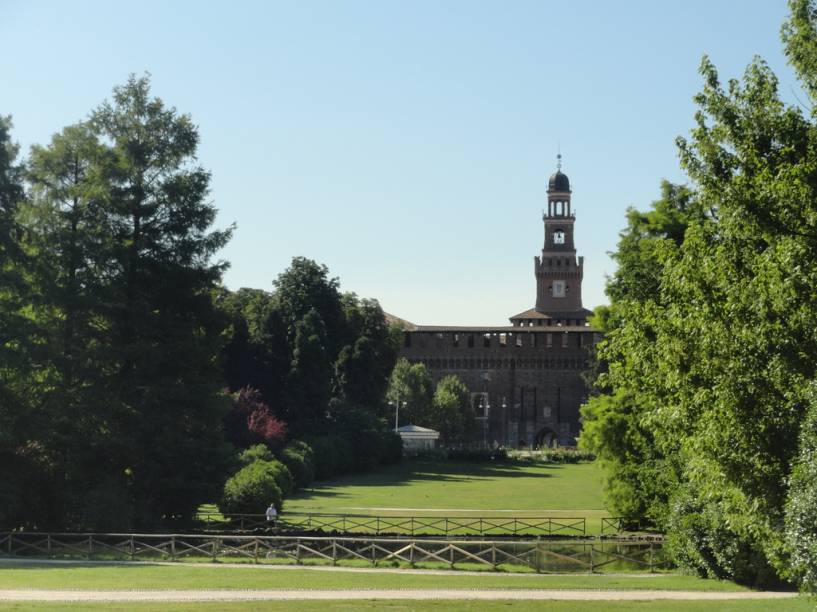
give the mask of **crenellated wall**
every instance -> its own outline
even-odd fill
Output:
[[[540,445],[558,438],[560,445],[573,445],[580,429],[579,408],[588,394],[582,375],[589,367],[590,350],[600,336],[588,327],[554,327],[529,328],[509,327],[485,328],[458,328],[430,327],[404,332],[404,345],[399,355],[412,362],[425,364],[435,381],[447,375],[456,374],[469,388],[480,422],[480,428],[474,442],[515,446]],[[489,405],[487,420],[479,413],[480,399]]]

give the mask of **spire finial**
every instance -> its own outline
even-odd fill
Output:
[[[557,171],[560,171],[561,169],[561,163],[562,157],[560,151],[557,155]]]

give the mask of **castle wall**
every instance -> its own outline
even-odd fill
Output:
[[[587,389],[581,374],[589,368],[590,350],[598,338],[598,334],[588,327],[543,327],[535,328],[500,327],[496,328],[430,328],[404,332],[404,345],[399,354],[411,362],[425,364],[435,381],[447,375],[456,374],[471,391],[475,407],[479,406],[481,396],[490,405],[487,418],[479,421],[480,426],[473,442],[511,446],[543,444],[558,439],[560,445],[573,445],[580,429],[579,408],[587,396]]]

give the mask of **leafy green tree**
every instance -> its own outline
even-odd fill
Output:
[[[326,329],[316,309],[310,309],[303,318],[295,324],[291,367],[285,383],[285,395],[286,421],[292,431],[297,434],[307,432],[318,423],[326,419],[331,389],[331,367],[327,348]]]
[[[798,455],[791,475],[789,496],[786,503],[786,537],[791,553],[791,574],[807,591],[817,592],[817,508],[817,404],[812,403],[801,431]]]
[[[24,201],[23,166],[17,162],[18,148],[11,138],[11,118],[0,116],[0,522],[8,526],[32,526],[47,520],[51,513],[47,510],[51,487],[52,461],[38,439],[47,423],[36,410],[42,374],[33,367],[36,358],[32,353],[42,341],[41,331],[25,312],[31,301],[31,288],[25,273],[30,265],[20,242],[24,231],[18,222],[19,210]]]
[[[466,441],[476,428],[475,416],[468,388],[456,375],[450,375],[441,379],[437,385],[433,396],[432,407],[425,421],[419,424],[427,426],[440,432],[441,441],[445,444],[450,444],[460,441]]]
[[[632,208],[627,211],[627,227],[621,232],[617,248],[612,256],[619,266],[608,281],[606,289],[612,305],[597,310],[593,323],[606,332],[606,340],[600,345],[598,355],[602,363],[610,363],[614,372],[596,374],[597,391],[582,409],[583,428],[579,444],[598,455],[606,470],[606,500],[611,511],[634,524],[645,523],[662,526],[667,518],[669,499],[678,482],[677,468],[671,451],[666,453],[658,447],[651,425],[644,420],[661,400],[656,394],[657,387],[644,385],[639,377],[651,371],[652,363],[642,364],[637,360],[651,357],[649,346],[656,333],[650,326],[652,313],[662,310],[661,282],[668,260],[683,243],[686,230],[692,223],[705,223],[708,215],[690,189],[664,181],[661,186],[661,198],[653,203],[649,211],[640,212]],[[644,347],[640,352],[632,351],[633,346]]]
[[[817,128],[813,115],[780,101],[777,79],[760,58],[749,65],[743,78],[722,85],[714,66],[704,57],[701,68],[705,86],[695,99],[699,107],[690,137],[678,139],[682,165],[696,188],[690,202],[700,209],[689,221],[680,243],[669,235],[647,254],[655,266],[638,266],[632,283],[611,283],[615,297],[606,320],[609,332],[600,353],[609,366],[597,383],[611,398],[587,409],[588,435],[624,474],[640,475],[639,461],[648,469],[663,458],[671,461],[673,476],[654,493],[642,494],[635,514],[666,506],[665,516],[654,520],[669,530],[669,549],[680,563],[704,575],[724,577],[752,584],[770,584],[788,577],[810,582],[802,559],[817,528],[806,526],[811,510],[803,503],[809,471],[808,416],[817,366],[817,346],[812,328],[817,312],[813,289],[817,284]],[[817,10],[811,1],[791,0],[791,17],[783,28],[786,53],[814,103]]]
[[[393,406],[400,402],[400,410],[399,414],[400,424],[418,424],[426,419],[431,412],[434,390],[434,383],[426,367],[421,363],[411,364],[406,358],[400,358],[396,363],[391,375],[386,396]],[[391,416],[387,414],[387,419]]]
[[[343,323],[343,317],[338,278],[330,278],[328,268],[304,257],[294,257],[289,268],[279,275],[274,282],[277,307],[281,317],[288,328],[290,340],[294,339],[296,332],[296,325],[313,309],[322,321],[326,331],[326,335],[333,343],[328,349],[329,354],[333,359],[339,350]]]
[[[125,85],[114,89],[112,101],[104,103],[91,114],[90,124],[96,136],[109,145],[113,169],[105,206],[105,229],[109,232],[108,281],[104,294],[106,325],[105,349],[110,373],[98,385],[112,397],[100,431],[106,468],[126,488],[134,506],[134,528],[166,518],[191,516],[199,504],[214,496],[227,458],[220,424],[229,404],[221,393],[215,356],[220,352],[225,321],[213,304],[211,294],[218,285],[227,263],[212,261],[216,253],[228,240],[232,231],[210,231],[217,209],[207,200],[210,174],[194,164],[199,135],[192,120],[151,95],[148,78],[131,77]]]
[[[104,309],[111,248],[106,220],[106,206],[109,200],[112,156],[86,123],[67,127],[54,136],[48,146],[32,146],[27,175],[32,194],[19,216],[26,228],[25,245],[29,256],[31,284],[35,289],[32,299],[33,314],[44,338],[40,360],[43,379],[36,407],[51,425],[39,443],[50,450],[53,470],[62,481],[50,483],[60,499],[51,501],[62,520],[72,525],[107,525],[109,514],[103,505],[125,490],[124,485],[111,480],[99,458],[104,449],[96,445],[103,437],[96,434],[105,427],[105,412],[113,397],[107,394],[103,380],[117,372],[109,360],[108,343],[104,331],[107,318]],[[115,516],[123,517],[131,515],[117,502],[120,507]]]

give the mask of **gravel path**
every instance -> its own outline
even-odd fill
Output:
[[[495,577],[527,579],[542,579],[546,577],[566,577],[587,576],[592,574],[584,572],[538,574],[533,572],[525,573],[459,570],[376,567],[360,567],[317,565],[281,565],[270,563],[237,563],[221,562],[215,563],[168,561],[71,560],[26,558],[0,558],[0,569],[5,565],[17,566],[26,565],[49,565],[80,566],[96,565],[107,566],[155,566],[209,568],[229,568],[265,570],[335,572],[362,573],[387,573],[407,575],[418,575],[481,576],[489,580]],[[671,573],[648,573],[644,572],[618,573],[593,574],[601,577],[652,578],[680,575]]]
[[[157,602],[295,600],[570,600],[574,601],[701,600],[713,601],[755,599],[779,599],[797,597],[797,593],[767,592],[734,592],[662,591],[658,590],[638,591],[548,590],[458,590],[448,589],[404,590],[397,589],[381,590],[148,590],[93,590],[0,590],[0,601],[93,602],[131,602],[152,601]]]

